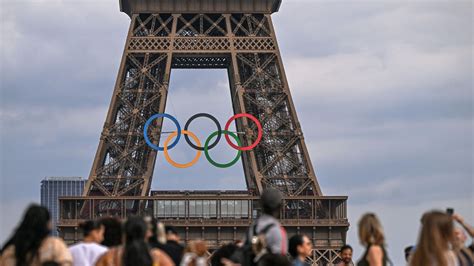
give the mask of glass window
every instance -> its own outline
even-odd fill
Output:
[[[196,200],[196,216],[198,217],[202,217],[203,213],[203,204],[202,200]]]
[[[184,200],[180,200],[179,202],[178,200],[178,206],[179,210],[178,213],[178,217],[185,217],[185,202]]]
[[[228,203],[228,217],[234,217],[235,215],[235,200],[229,200]]]
[[[169,200],[165,200],[165,208],[164,217],[168,217],[171,216],[171,212],[172,210],[171,201]]]
[[[156,202],[155,209],[156,207],[155,216],[158,217],[164,217],[164,213],[165,209],[164,201],[163,200],[159,200]],[[126,202],[129,203],[131,202]]]
[[[195,202],[194,200],[190,200],[189,203],[189,216],[191,217],[195,217],[196,215],[196,211]]]
[[[227,205],[227,200],[222,200],[221,203],[221,217],[227,217],[228,211],[227,213],[227,209],[228,203]]]
[[[242,216],[246,218],[248,217],[249,207],[248,209],[249,205],[248,207],[249,203],[249,201],[245,200],[242,203],[242,214],[243,214]]]
[[[242,200],[236,200],[235,203],[235,211],[234,216],[235,218],[239,218],[243,216],[242,213]]]
[[[210,214],[209,200],[203,200],[203,217],[205,218],[209,218]]]
[[[217,206],[216,207],[217,204],[215,200],[211,200],[213,201],[210,201],[210,217],[212,218],[216,218],[217,216],[217,212],[216,208]]]

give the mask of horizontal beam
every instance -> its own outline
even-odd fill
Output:
[[[263,13],[270,14],[278,11],[281,4],[281,0],[120,0],[120,11],[126,13],[130,18],[133,14],[148,13]]]
[[[159,220],[165,224],[171,224],[176,227],[213,227],[217,226],[224,227],[247,227],[253,223],[254,219],[214,219],[216,220],[206,219],[203,220],[199,219],[161,219]],[[288,227],[294,226],[299,227],[346,227],[350,225],[347,219],[300,219],[296,220],[284,219],[278,219],[283,226]],[[63,227],[73,227],[77,226],[82,222],[87,221],[84,219],[60,219],[57,221],[57,225]]]
[[[187,194],[183,193],[183,194],[164,195],[142,196],[115,196],[111,197],[103,196],[89,196],[85,197],[81,196],[60,196],[58,200],[149,200],[172,199],[182,200],[203,199],[238,199],[253,200],[257,200],[260,198],[258,196],[238,195],[227,195],[223,194],[217,195],[201,195]],[[283,197],[284,200],[346,200],[349,198],[346,196],[293,196],[289,197]]]

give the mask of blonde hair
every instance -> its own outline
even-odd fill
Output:
[[[454,244],[454,229],[452,217],[445,213],[440,211],[431,211],[426,213],[422,216],[421,223],[422,223],[419,237],[415,252],[412,257],[410,264],[415,266],[420,265],[430,265],[435,264],[439,266],[448,266],[447,256],[446,255],[450,248],[450,244]]]
[[[360,218],[358,225],[358,230],[359,238],[361,243],[366,246],[371,245],[377,245],[384,246],[385,240],[383,229],[381,224],[377,216],[373,213],[366,213]]]

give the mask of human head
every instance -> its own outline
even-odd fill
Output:
[[[348,263],[352,262],[352,258],[353,250],[351,246],[349,245],[344,245],[340,250],[340,254],[342,261],[346,264],[350,264]]]
[[[405,258],[408,263],[409,259],[409,258],[413,251],[414,246],[407,246],[404,250]]]
[[[163,223],[159,222],[156,218],[149,216],[145,218],[145,220],[148,224],[149,227],[151,231],[151,235],[149,235],[148,242],[151,244],[159,244],[157,243],[165,244],[166,242],[166,237]]]
[[[79,226],[83,231],[84,238],[94,242],[97,243],[101,243],[104,239],[104,234],[105,228],[103,224],[99,221],[95,220],[89,220],[80,224]]]
[[[447,266],[447,260],[445,255],[454,241],[453,218],[444,212],[438,211],[431,211],[423,214],[421,221],[421,228],[419,237],[415,252],[414,252],[410,263],[414,266],[417,265],[430,265],[435,264],[439,266]]]
[[[140,217],[129,217],[125,223],[124,228],[125,240],[125,244],[122,261],[124,266],[129,266],[136,265],[140,266],[145,265],[152,265],[152,260],[149,251],[148,246],[145,240],[148,230],[148,226],[144,219]]]
[[[213,253],[210,261],[211,265],[216,266],[224,266],[223,259],[226,260],[224,259],[230,260],[231,257],[238,248],[236,244],[232,243],[230,243],[222,246]]]
[[[176,229],[172,226],[165,226],[166,239],[169,241],[174,241],[179,242],[180,240],[179,234],[178,233]]]
[[[122,244],[122,224],[117,218],[111,217],[101,218],[101,224],[105,226],[104,234],[104,238],[101,244],[107,247],[112,247],[117,246]]]
[[[196,241],[191,241],[187,247],[188,251],[195,254],[199,257],[201,257],[205,256],[208,250],[207,248],[207,244],[205,241],[199,240],[194,240]]]
[[[49,234],[51,230],[50,212],[44,207],[32,203],[27,209],[20,224],[16,229],[11,239],[9,244],[13,244],[15,247],[15,254],[17,265],[29,265],[33,257],[37,255],[38,250],[42,242]],[[26,256],[27,254],[34,254],[34,256]]]
[[[360,218],[358,225],[358,230],[359,238],[361,243],[366,246],[371,245],[378,245],[383,246],[385,239],[383,229],[381,224],[377,216],[373,213],[366,213]]]
[[[310,239],[307,236],[303,235],[293,235],[289,240],[289,246],[288,250],[290,254],[293,258],[302,257],[307,257],[311,256],[312,252],[312,243]]]
[[[261,196],[261,202],[263,213],[277,217],[279,214],[282,203],[283,198],[281,193],[278,189],[268,188],[263,191],[263,192]]]
[[[454,230],[455,243],[457,247],[461,247],[464,246],[465,242],[467,241],[467,237],[464,230],[463,229],[459,227],[455,227]]]

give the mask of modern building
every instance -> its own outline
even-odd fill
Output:
[[[87,180],[80,177],[45,177],[41,182],[41,205],[47,207],[51,214],[52,224],[53,225],[52,232],[53,235],[58,236],[58,233],[56,229],[56,226],[59,215],[59,204],[58,197],[63,196],[78,196],[82,195],[85,184]]]

